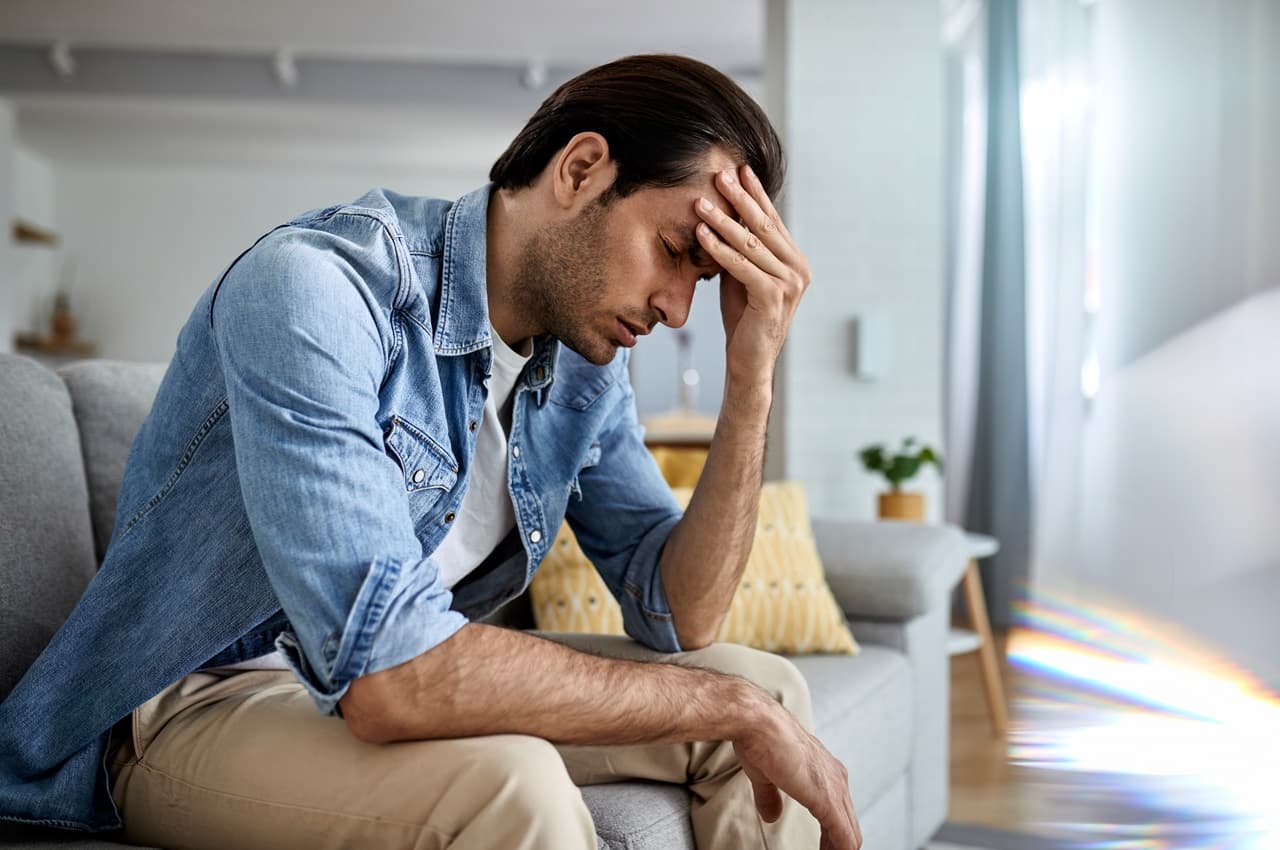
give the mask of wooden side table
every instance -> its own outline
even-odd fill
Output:
[[[965,536],[970,560],[962,581],[970,629],[952,629],[948,641],[948,651],[951,656],[976,651],[980,653],[982,676],[993,732],[998,737],[1004,738],[1008,724],[1007,709],[997,650],[990,626],[980,573],[977,560],[996,554],[999,550],[999,541],[990,536],[966,532]]]

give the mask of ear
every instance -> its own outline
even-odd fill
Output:
[[[598,132],[585,132],[574,135],[551,162],[553,192],[557,205],[566,210],[581,206],[593,200],[611,186],[616,175],[616,164],[611,158],[607,141]]]

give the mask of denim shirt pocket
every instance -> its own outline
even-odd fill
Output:
[[[398,416],[393,416],[386,439],[386,445],[399,464],[404,475],[406,491],[411,493],[432,490],[451,491],[458,480],[458,466],[452,455],[421,429]]]
[[[589,448],[583,462],[571,481],[569,489],[571,496],[576,496],[580,502],[582,495],[579,477],[582,471],[595,466],[599,464],[602,451],[600,442],[593,442]]]

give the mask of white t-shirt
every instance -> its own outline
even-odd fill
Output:
[[[493,358],[487,398],[476,438],[476,446],[467,490],[452,526],[432,557],[439,569],[441,581],[449,590],[483,562],[515,526],[515,514],[509,491],[508,442],[513,410],[513,390],[522,371],[532,354],[532,340],[526,340],[525,353],[514,351],[492,328]]]
[[[476,444],[467,491],[451,527],[433,555],[443,584],[450,589],[481,564],[515,526],[514,510],[510,495],[507,450],[512,417],[514,388],[525,365],[532,355],[532,340],[525,340],[524,352],[517,352],[505,343],[491,326],[493,357],[491,375],[488,381],[488,394],[476,435]],[[255,659],[227,666],[221,669],[289,669],[279,651]]]

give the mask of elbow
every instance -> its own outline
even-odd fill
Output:
[[[693,651],[703,649],[709,646],[714,642],[718,628],[706,629],[692,629],[687,627],[683,628],[677,623],[675,627],[676,636],[682,652]]]
[[[347,691],[338,702],[341,716],[349,732],[357,739],[365,743],[374,744],[388,743],[397,739],[388,720],[388,714],[382,707],[379,700],[377,683],[371,682],[364,676],[352,682]]]

